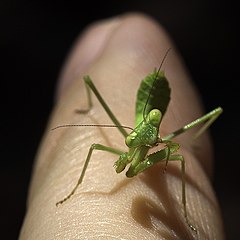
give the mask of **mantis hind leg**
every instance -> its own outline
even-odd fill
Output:
[[[86,87],[87,99],[88,105],[86,109],[76,109],[75,112],[81,114],[87,114],[91,109],[93,105],[92,103],[92,99],[90,89],[91,89],[88,84],[87,80],[85,80],[86,77],[84,77],[85,89]]]
[[[97,150],[106,151],[114,154],[121,155],[123,152],[119,150],[106,146],[99,144],[92,144],[90,148],[86,159],[81,173],[77,183],[71,192],[65,198],[60,201],[56,203],[56,207],[57,206],[63,203],[69,199],[75,192],[80,184],[81,184],[85,174],[87,168],[92,155],[93,150]]]
[[[80,113],[88,113],[89,111],[92,107],[91,91],[93,92],[100,103],[110,118],[114,124],[125,138],[128,134],[124,128],[122,126],[109,107],[95,86],[93,82],[89,76],[84,76],[84,80],[87,92],[88,102],[88,108],[84,110],[78,110],[75,112]]]

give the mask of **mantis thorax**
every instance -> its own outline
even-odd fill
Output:
[[[152,109],[148,114],[138,126],[126,137],[125,141],[126,145],[130,148],[136,147],[144,145],[145,146],[152,146],[156,145],[157,142],[158,144],[159,134],[159,127],[161,122],[162,116],[161,112],[157,109]]]

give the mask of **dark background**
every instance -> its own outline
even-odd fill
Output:
[[[239,184],[238,151],[240,146],[238,141],[239,127],[238,123],[239,119],[238,115],[237,100],[239,78],[237,48],[237,8],[232,1],[210,1],[206,0],[184,1],[175,0],[165,1],[101,1],[76,1],[17,1],[0,0],[0,49],[1,63],[0,67],[1,91],[1,179],[0,200],[1,215],[0,222],[2,239],[17,239],[25,211],[25,205],[33,160],[53,103],[54,90],[60,69],[71,45],[78,34],[82,31],[85,26],[93,21],[129,11],[139,11],[144,12],[152,16],[164,26],[172,37],[184,58],[194,80],[202,95],[206,109],[210,110],[220,105],[224,108],[224,113],[218,121],[212,126],[211,131],[214,140],[216,160],[214,180],[213,184],[221,205],[227,239],[237,239],[240,223],[239,219],[240,213],[240,195],[237,189]]]

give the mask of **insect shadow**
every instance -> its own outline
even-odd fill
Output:
[[[192,239],[192,233],[186,226],[183,218],[179,215],[174,202],[176,201],[171,194],[171,190],[169,188],[166,177],[166,174],[163,175],[164,167],[160,165],[154,168],[150,169],[140,176],[141,180],[155,193],[162,205],[162,207],[149,198],[140,196],[133,199],[131,213],[134,220],[146,228],[153,229],[161,236],[167,239],[171,239],[173,236],[172,231],[181,239]],[[177,177],[181,177],[179,173],[173,169],[174,167],[168,165],[168,175],[176,175]],[[171,231],[171,233],[163,229],[160,224],[164,226]],[[187,182],[189,180],[186,178]]]

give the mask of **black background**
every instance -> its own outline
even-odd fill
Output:
[[[130,11],[140,11],[151,15],[165,27],[177,45],[192,75],[194,81],[201,93],[206,109],[210,110],[219,105],[224,108],[224,113],[218,121],[212,126],[211,131],[214,140],[216,160],[215,166],[214,187],[222,209],[227,239],[238,239],[240,209],[239,205],[240,199],[238,188],[239,183],[238,152],[240,146],[238,141],[239,127],[239,115],[237,95],[239,91],[238,59],[237,52],[237,8],[232,1],[210,1],[206,0],[184,1],[175,0],[165,1],[139,1],[75,1],[14,1],[0,0],[0,49],[1,63],[0,67],[1,93],[1,176],[0,200],[1,215],[0,222],[2,239],[17,239],[25,211],[25,204],[34,156],[53,104],[54,91],[59,72],[70,47],[76,37],[86,25],[96,20],[109,17]]]

